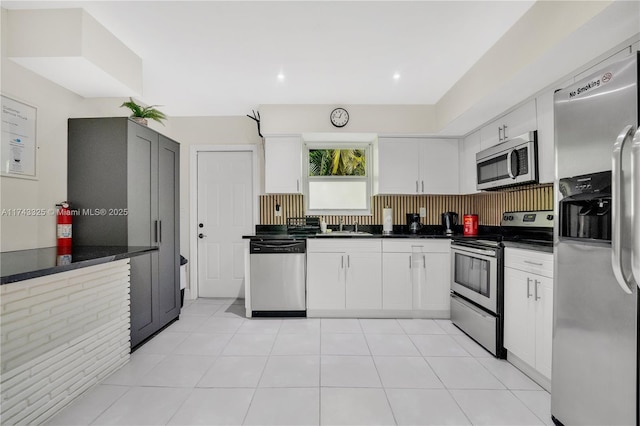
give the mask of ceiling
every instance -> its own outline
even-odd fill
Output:
[[[163,105],[163,111],[172,116],[218,116],[243,115],[263,104],[436,104],[532,5],[533,1],[255,1],[37,1],[2,1],[2,7],[7,9],[54,8],[82,8],[140,57],[143,65],[143,92],[140,98],[145,103]]]

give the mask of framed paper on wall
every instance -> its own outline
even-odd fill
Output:
[[[31,106],[11,98],[1,95],[1,126],[0,175],[10,177],[29,179],[37,179],[36,158],[37,143],[36,138],[36,131],[37,109]]]

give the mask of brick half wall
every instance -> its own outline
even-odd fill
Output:
[[[87,390],[127,362],[130,351],[129,333],[130,315],[129,276],[129,260],[113,262],[0,286],[0,327],[1,331],[0,356],[1,417],[3,424],[39,424],[44,422]]]

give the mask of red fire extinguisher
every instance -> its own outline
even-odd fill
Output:
[[[69,208],[69,203],[65,201],[55,206],[61,207],[57,211],[57,247],[71,247],[72,243],[72,212]]]

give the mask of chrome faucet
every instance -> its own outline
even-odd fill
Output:
[[[344,219],[342,218],[340,218],[339,221],[339,231],[342,232],[343,230]]]

